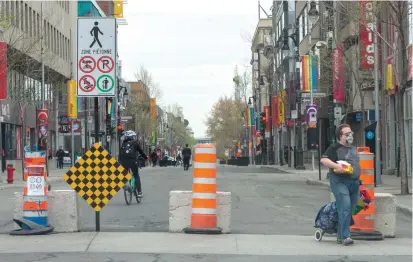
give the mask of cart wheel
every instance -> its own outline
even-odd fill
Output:
[[[315,240],[317,241],[321,241],[323,236],[323,234],[322,230],[316,230],[315,235]]]

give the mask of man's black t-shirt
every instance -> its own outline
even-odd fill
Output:
[[[353,175],[349,176],[350,175],[337,174],[332,170],[334,169],[330,169],[330,175],[338,177],[345,179],[359,179],[360,174],[360,170],[359,157],[357,153],[356,147],[352,146],[348,147],[343,145],[339,143],[338,143],[331,145],[325,152],[321,158],[327,158],[334,162],[340,161],[345,161],[351,164],[353,168]]]

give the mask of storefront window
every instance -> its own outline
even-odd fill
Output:
[[[21,135],[21,127],[16,125],[6,123],[5,125],[4,123],[4,152],[5,150],[6,159],[11,160],[16,160],[21,159],[21,152],[20,148],[21,142],[20,143]]]

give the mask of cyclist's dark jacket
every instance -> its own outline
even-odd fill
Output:
[[[135,167],[137,167],[137,163],[138,153],[136,156],[132,158],[128,158],[122,155],[119,156],[119,161],[122,166],[127,169]],[[143,157],[146,159],[148,158],[141,148],[136,140],[124,140],[123,143],[125,143],[130,142],[132,147],[134,147],[136,152],[137,152]]]

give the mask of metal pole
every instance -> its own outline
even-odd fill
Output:
[[[73,166],[75,162],[74,155],[74,132],[73,128],[74,124],[73,126],[74,122],[72,118],[71,120],[71,154],[72,164]]]
[[[88,146],[89,148],[88,137],[88,113],[87,115],[88,109],[88,97],[84,97],[84,117],[85,121],[84,128],[85,132],[84,130],[85,135],[84,139],[85,147],[85,151],[86,153]]]
[[[98,131],[99,129],[99,99],[100,98],[96,97],[94,99],[94,118],[95,124],[94,122],[95,128],[94,126],[95,143],[98,143],[99,141]],[[96,210],[95,214],[96,232],[99,232],[100,230],[100,212]]]
[[[380,92],[379,87],[379,76],[378,72],[379,68],[378,61],[379,63],[378,54],[378,38],[377,33],[374,33],[374,74],[375,96],[375,117],[376,123],[375,132],[376,138],[375,142],[376,154],[376,167],[375,165],[376,171],[376,180],[377,184],[381,184],[381,150],[380,143],[381,145],[380,124],[380,118],[379,95]],[[375,21],[374,26],[376,32],[377,30],[377,21],[375,18]]]

